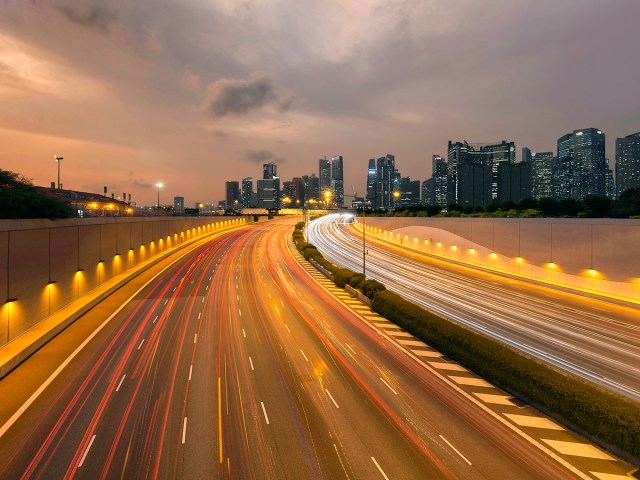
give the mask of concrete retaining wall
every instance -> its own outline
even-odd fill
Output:
[[[365,221],[367,233],[430,253],[448,258],[554,283],[632,299],[640,300],[640,255],[636,252],[640,242],[640,220],[586,219],[514,219],[389,217],[367,217]]]
[[[139,218],[114,217],[108,218],[68,219],[53,221],[44,219],[30,220],[0,220],[0,346],[7,343],[54,313],[113,277],[126,273],[129,269],[185,242],[211,232],[247,222],[245,217],[161,217]]]

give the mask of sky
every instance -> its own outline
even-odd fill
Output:
[[[597,127],[607,134],[607,154],[613,163],[616,138],[640,131],[640,32],[640,0],[216,0],[0,0],[0,168],[21,173],[38,185],[48,185],[58,177],[54,155],[64,156],[61,166],[63,188],[97,192],[130,193],[139,206],[156,204],[156,182],[164,182],[160,203],[171,203],[174,195],[184,196],[187,204],[223,200],[225,180],[261,179],[263,162],[275,161],[282,180],[318,172],[318,158],[344,155],[345,193],[364,193],[368,159],[393,153],[402,176],[423,180],[430,176],[432,154],[445,154],[448,140],[484,143],[504,140],[515,141],[519,161],[522,146],[537,151],[556,151],[556,138],[575,129]]]

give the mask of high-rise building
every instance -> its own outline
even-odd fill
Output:
[[[376,194],[377,172],[375,161],[375,159],[369,159],[368,166],[366,188],[366,203],[373,208],[376,208]]]
[[[304,206],[305,198],[304,185],[302,177],[294,177],[291,181],[287,181],[283,183],[283,195],[282,200],[284,203],[285,197],[289,200],[288,205],[284,204],[283,203],[283,207],[300,208]]]
[[[531,166],[531,192],[532,198],[538,199],[545,198],[553,198],[553,168],[555,160],[553,152],[531,152],[526,146],[523,150],[523,163],[529,163]]]
[[[270,162],[270,163],[263,164],[263,179],[271,179],[277,176],[277,166],[274,162]]]
[[[518,203],[524,199],[532,197],[532,179],[531,174],[532,166],[532,162],[509,163],[505,162],[498,165],[498,203],[512,202]]]
[[[280,178],[276,176],[270,179],[261,179],[257,181],[257,203],[259,208],[270,209],[276,209],[280,208]]]
[[[586,195],[596,195],[603,196],[605,192],[606,173],[605,150],[605,135],[602,131],[595,128],[588,128],[580,130],[576,130],[559,138],[557,142],[557,158],[553,173],[554,187],[554,198],[559,199],[573,198],[581,201]]]
[[[184,213],[184,197],[180,196],[174,196],[174,204],[173,202],[174,213],[180,214]]]
[[[473,208],[484,207],[497,200],[497,166],[504,163],[512,163],[515,156],[515,145],[511,142],[504,141],[499,144],[470,144],[466,142],[449,142],[448,146],[447,177],[447,201],[449,205],[455,203],[465,207]]]
[[[250,208],[255,207],[252,197],[253,191],[253,181],[252,177],[247,177],[242,180],[241,205],[242,208]]]
[[[428,199],[423,196],[423,203],[427,205],[437,205],[443,207],[447,207],[447,164],[444,158],[442,158],[438,153],[432,156],[432,181],[429,185],[432,190],[429,194],[429,198]]]
[[[320,195],[323,195],[326,190],[331,190],[331,163],[325,158],[319,160],[319,183]]]
[[[225,200],[228,209],[232,209],[237,210],[240,204],[240,189],[238,181],[227,181],[225,185],[226,185],[226,196]]]
[[[613,200],[616,198],[616,189],[613,171],[609,165],[609,159],[605,159],[605,196]]]
[[[304,185],[305,197],[305,204],[310,200],[318,201],[320,198],[320,190],[319,177],[314,174],[306,175],[302,177]]]
[[[393,208],[394,202],[393,191],[394,193],[394,176],[396,171],[395,166],[395,158],[393,154],[388,154],[384,157],[378,158],[376,164],[376,208],[388,209]]]
[[[617,194],[619,195],[629,189],[636,188],[640,188],[640,132],[616,139],[616,163],[615,168],[616,172]]]
[[[413,181],[408,177],[402,177],[400,183],[400,191],[399,206],[404,208],[409,207],[416,206],[420,204],[420,181],[418,180]]]
[[[333,192],[333,201],[339,208],[344,206],[344,185],[343,162],[343,156],[338,155],[331,158],[331,189]]]

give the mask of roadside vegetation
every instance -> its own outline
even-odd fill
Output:
[[[0,219],[43,218],[48,218],[52,220],[59,218],[67,218],[76,216],[72,208],[66,203],[54,198],[49,197],[40,190],[32,185],[31,181],[17,173],[0,169]]]
[[[450,204],[446,210],[436,205],[416,206],[401,208],[395,208],[392,212],[379,209],[366,211],[368,216],[400,217],[464,217],[487,218],[640,218],[640,189],[629,189],[621,194],[617,201],[601,196],[587,196],[581,201],[573,199],[555,200],[551,198],[533,199],[525,199],[518,203],[508,202],[501,204],[496,203],[483,208],[464,207],[458,204]]]
[[[339,268],[324,258],[312,244],[305,242],[302,230],[305,224],[301,222],[296,225],[293,235],[293,240],[297,248],[307,260],[312,260],[333,275],[333,282],[342,289],[348,284],[372,300],[371,309],[388,319],[447,356],[499,387],[556,418],[580,433],[587,435],[618,454],[640,458],[640,406],[631,400],[612,394],[572,376],[560,372],[494,340],[474,332],[411,303],[399,295],[386,289],[383,284],[375,280],[363,280],[363,274],[344,268]]]

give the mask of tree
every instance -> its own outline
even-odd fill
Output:
[[[583,199],[583,203],[585,208],[586,216],[593,218],[610,217],[612,209],[612,202],[610,198],[603,196],[588,195]]]
[[[0,169],[0,219],[37,218],[47,218],[52,219],[73,217],[75,213],[69,204],[54,198],[49,197],[32,185],[30,181],[21,175],[13,172]]]

